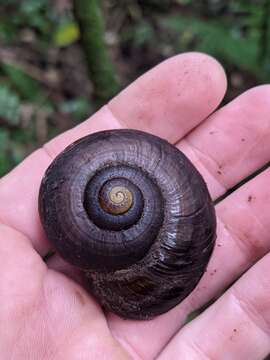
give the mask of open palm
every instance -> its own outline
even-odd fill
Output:
[[[213,59],[200,53],[187,53],[169,59],[140,78],[84,123],[56,138],[34,153],[9,174],[0,180],[0,356],[3,360],[36,360],[133,359],[248,359],[261,360],[270,352],[270,255],[270,195],[270,169],[265,170],[218,203],[216,210],[218,218],[218,236],[215,250],[207,270],[199,284],[189,297],[171,311],[151,321],[125,321],[112,314],[104,315],[99,306],[81,286],[77,272],[55,255],[46,263],[41,259],[51,250],[40,225],[37,206],[38,192],[42,176],[53,158],[69,144],[82,136],[100,130],[125,127],[144,130],[164,138],[173,143],[186,154],[204,177],[214,201],[225,194],[227,190],[270,161],[270,87],[266,85],[251,89],[224,107],[214,112],[224,95],[226,88],[226,80],[223,68]],[[187,314],[219,295],[233,282],[232,286],[202,314],[187,325],[183,327]]]

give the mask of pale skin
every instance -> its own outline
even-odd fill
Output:
[[[74,140],[96,131],[115,128],[134,128],[147,131],[165,138],[184,152],[199,170],[207,182],[212,197],[215,201],[230,188],[251,174],[270,160],[270,86],[266,85],[251,89],[224,107],[215,112],[226,91],[226,78],[222,68],[213,58],[197,53],[189,53],[174,57],[164,62],[140,78],[84,123],[54,139],[35,152],[0,181],[0,358],[7,360],[43,360],[125,359],[194,360],[216,359],[259,360],[264,358],[270,351],[270,169],[265,170],[216,205],[218,221],[218,235],[215,250],[205,274],[195,290],[179,305],[169,312],[151,321],[125,321],[112,314],[104,314],[99,306],[80,284],[76,271],[55,255],[45,263],[42,258],[53,249],[43,233],[38,214],[37,201],[40,182],[44,172],[55,156]],[[218,299],[202,314],[185,326],[184,322],[189,313],[220,295]]]

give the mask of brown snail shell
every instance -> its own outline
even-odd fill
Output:
[[[106,309],[126,318],[147,319],[166,312],[185,298],[194,288],[203,274],[212,252],[216,235],[216,222],[214,209],[205,183],[201,176],[184,154],[161,138],[140,131],[130,130],[110,130],[96,133],[85,137],[72,144],[55,159],[46,172],[41,185],[39,199],[39,208],[41,220],[48,238],[54,245],[59,254],[66,260],[84,271],[92,292]]]

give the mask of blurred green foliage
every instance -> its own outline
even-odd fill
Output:
[[[239,67],[239,69],[249,71],[263,81],[269,81],[270,77],[270,15],[268,2],[263,3],[263,1],[258,2],[228,1],[226,10],[224,14],[209,17],[206,19],[201,19],[193,15],[186,16],[180,15],[165,17],[162,22],[166,28],[171,30],[181,35],[176,40],[176,45],[179,49],[192,50],[196,47],[196,50],[206,52],[216,57],[225,63]],[[267,22],[265,25],[265,16]],[[217,4],[219,2],[212,2]]]
[[[0,86],[0,118],[2,118],[6,120],[10,125],[18,125],[19,121],[20,107],[20,100],[17,94],[11,90],[10,89],[9,87],[4,84]],[[2,130],[4,135],[5,133],[4,129]],[[6,140],[2,140],[3,142]],[[4,137],[5,138],[6,134]]]
[[[54,42],[56,46],[66,46],[70,45],[79,39],[80,35],[80,33],[78,25],[73,21],[69,19],[65,19],[59,26],[56,30],[54,34]]]
[[[28,153],[57,133],[77,124],[89,115],[96,106],[93,90],[96,81],[88,77],[86,67],[83,61],[80,28],[73,13],[72,0],[0,0],[0,177],[23,159]],[[117,70],[117,77],[123,87],[149,68],[166,58],[179,52],[190,51],[203,51],[216,57],[224,65],[229,77],[230,87],[229,99],[249,87],[270,81],[270,0],[264,0],[129,0],[101,0],[104,20],[106,27],[105,44],[110,53]],[[95,56],[90,47],[88,54]]]
[[[10,63],[3,62],[1,65],[1,70],[8,80],[8,81],[15,89],[22,100],[27,100],[33,102],[35,102],[42,98],[42,89],[40,84],[30,76],[22,70],[16,66]]]
[[[75,43],[79,38],[79,29],[71,11],[64,12],[59,16],[55,8],[49,4],[47,0],[6,0],[0,2],[0,176],[4,174],[23,159],[26,155],[40,144],[61,131],[53,119],[60,113],[64,116],[71,116],[73,121],[69,126],[73,125],[85,118],[90,112],[90,101],[84,95],[71,98],[59,95],[46,84],[46,71],[49,66],[48,53],[51,49],[67,47]],[[42,117],[43,123],[39,124]],[[24,58],[20,58],[21,53]]]
[[[50,36],[51,28],[55,26],[56,20],[51,10],[48,6],[48,2],[45,0],[24,0],[20,1],[14,0],[4,0],[0,2],[0,6],[4,9],[0,13],[1,28],[0,35],[2,40],[9,44],[12,42],[16,42],[18,34],[19,28],[26,26],[35,28],[40,33],[42,42],[46,39],[50,43]],[[8,17],[7,14],[13,15]]]

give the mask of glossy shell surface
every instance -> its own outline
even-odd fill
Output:
[[[56,158],[47,171],[41,184],[39,200],[40,217],[48,238],[63,258],[84,271],[91,291],[105,308],[125,318],[148,319],[167,311],[179,303],[194,289],[204,272],[214,247],[216,228],[215,212],[205,183],[201,176],[184,154],[164,140],[143,132],[132,130],[113,130],[96,133],[85,137],[70,146]]]

